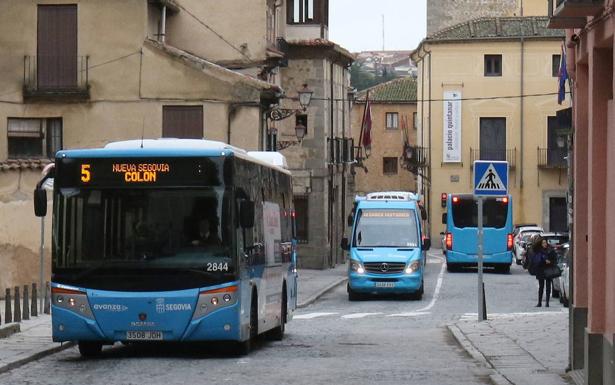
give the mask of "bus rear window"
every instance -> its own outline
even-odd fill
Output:
[[[457,228],[478,227],[477,215],[478,209],[477,202],[470,198],[461,198],[456,202],[452,203],[452,214],[454,225]],[[499,199],[491,198],[484,199],[483,210],[483,227],[500,228],[505,227],[508,214],[508,204]]]

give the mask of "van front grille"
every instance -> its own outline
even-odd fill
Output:
[[[395,262],[368,262],[364,264],[365,270],[370,273],[381,274],[394,274],[401,273],[405,267],[405,263]]]

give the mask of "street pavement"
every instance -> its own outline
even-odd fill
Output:
[[[441,255],[435,250],[428,259],[425,278],[426,292],[421,301],[379,297],[357,302],[348,302],[344,281],[345,267],[322,271],[299,271],[299,309],[287,328],[286,338],[279,342],[264,342],[247,357],[234,357],[215,347],[176,345],[116,346],[105,348],[101,359],[83,360],[74,346],[63,351],[0,374],[0,384],[163,384],[207,383],[260,384],[318,384],[334,382],[339,385],[408,383],[431,385],[501,384],[536,385],[566,384],[563,370],[567,364],[567,314],[557,301],[552,301],[552,308],[534,308],[537,287],[535,279],[515,265],[510,275],[485,273],[486,293],[489,321],[476,323],[476,272],[447,273]],[[0,353],[14,337],[4,340],[0,339]]]

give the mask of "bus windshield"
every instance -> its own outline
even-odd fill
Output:
[[[89,189],[61,188],[54,199],[53,264],[55,278],[64,277],[67,283],[78,284],[85,282],[89,284],[102,279],[102,273],[129,271],[140,277],[170,272],[178,276],[183,272],[190,276],[205,277],[218,281],[225,275],[233,275],[235,271],[232,255],[232,230],[231,193],[229,189],[208,187],[200,189]],[[112,280],[125,280],[127,276],[109,274]],[[104,286],[109,288],[113,285],[109,283]],[[124,287],[122,282],[116,282],[120,286]]]
[[[362,209],[359,213],[355,230],[355,234],[353,244],[356,247],[403,247],[416,248],[419,244],[419,238],[417,225],[415,217],[415,213],[413,209],[401,209],[397,210],[389,209]]]
[[[455,228],[473,228],[478,226],[478,211],[477,202],[472,198],[464,198],[460,197],[457,202],[452,202],[452,216]],[[483,226],[491,228],[505,228],[508,214],[508,203],[500,198],[485,198],[483,205]]]

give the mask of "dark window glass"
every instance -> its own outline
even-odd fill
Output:
[[[559,73],[560,64],[561,60],[561,55],[557,54],[558,55],[552,55],[552,76],[554,77],[558,77]]]
[[[413,128],[416,130],[418,128],[417,113],[418,112],[413,112]]]
[[[55,157],[55,154],[63,148],[62,118],[55,118],[53,119],[47,119],[46,134],[47,157],[51,159]]]
[[[329,0],[288,0],[287,5],[287,20],[288,24],[317,24],[322,23],[328,26]]]
[[[418,247],[418,240],[419,238],[416,217],[414,210],[396,210],[364,209],[359,212],[354,236],[353,245],[357,247]]]
[[[23,158],[42,157],[53,158],[56,152],[62,149],[62,118],[44,119],[18,118],[9,118],[7,125],[8,153],[9,158]]]
[[[478,211],[477,202],[472,198],[460,198],[458,202],[452,204],[452,213],[454,226],[458,228],[475,227],[479,226],[477,221]],[[508,204],[503,202],[500,198],[488,198],[484,200],[483,209],[483,227],[503,228],[506,224],[508,213]]]
[[[294,196],[294,202],[296,215],[295,219],[296,229],[296,235],[297,241],[302,242],[308,242],[309,208],[309,200],[307,196]]]
[[[507,159],[506,146],[506,118],[484,118],[480,117],[480,160],[501,160],[503,161]]]
[[[485,76],[502,76],[502,55],[484,55],[484,72]]]
[[[53,260],[54,275],[58,281],[83,287],[116,290],[175,290],[199,287],[233,278],[235,270],[232,249],[232,210],[230,190],[222,188],[204,188],[197,190],[151,190],[147,189],[95,190],[61,189],[55,198]]]
[[[383,172],[385,175],[396,174],[398,173],[398,161],[396,157],[384,157],[383,160]]]

